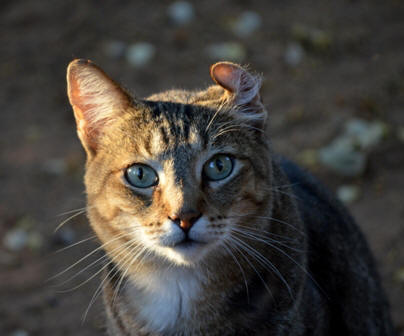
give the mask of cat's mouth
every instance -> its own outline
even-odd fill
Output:
[[[173,248],[184,249],[188,249],[202,246],[204,243],[192,239],[187,236],[185,238],[174,245]]]
[[[203,237],[191,232],[185,232],[182,230],[172,230],[175,232],[168,232],[167,234],[159,236],[159,240],[157,246],[157,250],[166,258],[170,259],[179,265],[194,265],[199,262],[210,249],[208,247],[211,243],[203,238]],[[176,229],[176,226],[172,227]]]
[[[195,264],[203,258],[208,249],[205,248],[208,244],[204,242],[198,241],[186,236],[176,242],[165,247],[163,251],[164,256],[174,261],[179,265],[185,265],[190,266]]]

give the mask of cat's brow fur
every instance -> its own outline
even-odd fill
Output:
[[[293,164],[273,154],[265,130],[267,113],[259,96],[260,77],[235,64],[223,62],[212,65],[211,75],[217,84],[201,91],[173,90],[153,95],[145,99],[132,98],[91,62],[80,60],[71,63],[68,70],[69,98],[75,112],[79,136],[88,155],[85,178],[90,224],[104,245],[109,260],[104,275],[103,289],[109,335],[393,335],[387,306],[369,250],[361,233],[347,212],[316,180]],[[125,179],[125,169],[137,163],[146,164],[158,174],[158,184],[146,189],[133,188]],[[216,182],[208,181],[203,171],[207,161],[219,153],[233,157],[234,168],[228,178]],[[172,218],[195,212],[199,214],[188,233],[189,238],[201,243],[184,249],[178,248],[177,243],[184,234]]]

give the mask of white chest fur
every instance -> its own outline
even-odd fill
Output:
[[[190,318],[194,309],[195,300],[201,295],[201,289],[202,279],[200,274],[196,270],[184,268],[173,267],[169,269],[151,274],[138,274],[134,280],[134,284],[130,285],[128,289],[129,300],[138,313],[142,321],[146,323],[146,328],[158,332],[170,331],[180,320],[185,321]]]

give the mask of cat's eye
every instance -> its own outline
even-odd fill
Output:
[[[134,164],[128,168],[125,172],[125,177],[128,183],[133,186],[139,188],[148,188],[153,186],[158,183],[158,177],[156,172],[150,167],[144,164]]]
[[[227,155],[222,154],[218,154],[205,163],[203,170],[204,175],[211,181],[216,181],[224,179],[230,175],[233,169],[233,161],[231,157]]]

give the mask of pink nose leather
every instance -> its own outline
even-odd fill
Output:
[[[183,231],[187,232],[193,225],[201,216],[201,213],[196,212],[192,211],[193,212],[187,212],[178,214],[175,214],[171,216],[169,216],[169,218],[178,224]]]

